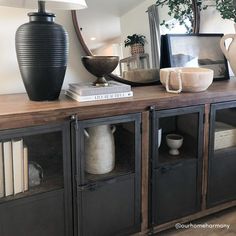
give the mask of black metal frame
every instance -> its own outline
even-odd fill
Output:
[[[72,137],[72,154],[74,167],[73,168],[73,184],[74,206],[74,218],[75,216],[74,227],[75,235],[83,235],[83,225],[82,221],[83,203],[81,192],[85,191],[93,191],[98,188],[104,186],[108,185],[112,183],[117,183],[121,181],[124,181],[128,178],[134,179],[135,197],[134,195],[135,203],[134,211],[135,217],[135,223],[132,228],[126,229],[122,232],[116,232],[119,234],[121,233],[122,235],[140,231],[141,221],[141,131],[141,113],[131,114],[125,115],[91,119],[87,120],[81,120],[81,122],[77,116],[75,121],[71,123]],[[129,173],[119,176],[115,176],[111,178],[98,180],[92,183],[87,183],[85,180],[84,171],[84,129],[89,127],[106,124],[126,123],[127,122],[135,122],[135,169],[134,173]],[[105,224],[109,224],[109,222],[104,222]],[[119,219],[117,219],[117,223],[119,223]]]
[[[221,161],[222,159],[223,158],[218,158],[214,156],[214,143],[215,131],[215,127],[216,115],[217,111],[225,109],[235,108],[236,110],[236,101],[231,101],[229,102],[225,102],[212,104],[211,106],[210,115],[209,142],[209,149],[208,168],[208,175],[207,194],[207,207],[209,208],[216,205],[232,200],[236,199],[236,195],[235,197],[227,197],[227,196],[223,199],[216,201],[212,200],[209,195],[209,193],[211,190],[210,184],[211,180],[211,176],[213,175],[213,162],[218,160]],[[219,163],[221,166],[223,163],[222,164]],[[215,181],[213,180],[212,180],[213,182]],[[236,172],[236,167],[235,170]]]
[[[72,218],[72,195],[71,172],[71,165],[70,140],[70,136],[69,134],[70,130],[70,126],[69,122],[61,122],[63,123],[45,125],[35,126],[16,129],[4,130],[0,131],[0,141],[6,141],[15,138],[23,137],[33,135],[43,134],[55,132],[62,132],[63,154],[63,173],[64,185],[63,189],[55,190],[47,192],[32,195],[20,198],[12,201],[8,201],[0,203],[0,207],[4,207],[8,208],[9,204],[12,206],[24,205],[32,201],[36,201],[40,199],[47,199],[54,196],[56,197],[59,193],[63,194],[64,209],[63,210],[64,213],[65,229],[64,235],[68,236],[73,235]],[[25,229],[25,233],[26,231],[29,229]],[[37,212],[34,213],[37,215]]]
[[[158,135],[156,135],[156,131],[159,127],[159,119],[162,118],[175,116],[187,114],[198,113],[198,144],[197,157],[196,161],[194,160],[189,160],[196,162],[197,170],[197,204],[195,208],[200,209],[202,189],[201,190],[202,180],[202,173],[203,151],[203,137],[204,109],[203,104],[198,106],[186,107],[174,109],[164,110],[156,110],[155,107],[151,107],[150,112],[151,110],[151,124],[150,122],[151,130],[151,139],[150,146],[151,154],[150,177],[151,180],[149,184],[149,227],[152,227],[156,225],[154,218],[154,214],[153,209],[157,209],[155,207],[156,201],[154,201],[155,197],[154,187],[155,181],[156,181],[154,177],[155,175],[154,171],[160,168],[164,168],[171,164],[160,164],[158,161],[159,158],[157,149],[158,145]],[[173,168],[180,166],[185,162],[179,159],[176,163],[172,164]]]
[[[205,34],[169,34],[162,36],[162,40],[161,38],[162,44],[161,49],[162,51],[161,56],[162,54],[161,63],[161,68],[170,67],[176,67],[179,65],[174,65],[172,59],[172,51],[171,38],[176,37],[190,37],[188,38],[195,37],[199,38],[204,37],[209,37],[209,41],[212,37],[218,37],[220,38],[224,35],[222,34],[207,34],[203,33]],[[223,53],[222,54],[222,58],[224,59],[225,71],[225,77],[223,78],[214,78],[214,81],[225,80],[230,79],[229,75],[228,64],[226,59]]]

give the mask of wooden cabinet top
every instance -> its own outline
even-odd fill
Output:
[[[116,115],[138,112],[148,110],[150,106],[155,106],[156,109],[166,109],[187,106],[236,100],[236,79],[232,79],[228,81],[214,82],[206,91],[198,93],[185,93],[175,94],[167,93],[162,85],[138,87],[132,88],[134,96],[130,98],[126,98],[91,102],[78,102],[71,99],[62,94],[58,101],[44,102],[34,102],[29,100],[26,94],[22,94],[0,95],[0,129],[12,128],[42,124],[46,122],[53,122],[68,119],[73,114],[77,114],[79,119],[83,119]]]

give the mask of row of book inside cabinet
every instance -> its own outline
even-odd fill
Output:
[[[28,186],[29,181],[28,154],[28,150],[26,146],[24,146],[23,139],[13,139],[9,141],[0,142],[0,198],[5,197],[27,191],[29,187]]]

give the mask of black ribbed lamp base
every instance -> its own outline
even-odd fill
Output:
[[[48,101],[57,100],[60,94],[61,89],[63,82],[66,69],[65,65],[64,67],[44,67],[43,69],[39,67],[21,67],[21,73],[23,80],[29,99],[33,101]]]
[[[64,79],[67,64],[68,50],[68,37],[67,32],[61,26],[53,22],[55,16],[54,14],[43,12],[38,13],[29,13],[30,22],[19,27],[16,33],[16,50],[18,62],[23,82],[30,100],[37,101],[45,101],[58,99]]]

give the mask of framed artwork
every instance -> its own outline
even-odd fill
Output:
[[[229,79],[228,65],[225,57],[221,50],[220,45],[220,41],[223,35],[224,34],[169,34],[162,37],[162,46],[161,53],[162,51],[161,67],[200,67],[212,69],[214,72],[214,80],[224,80]]]

